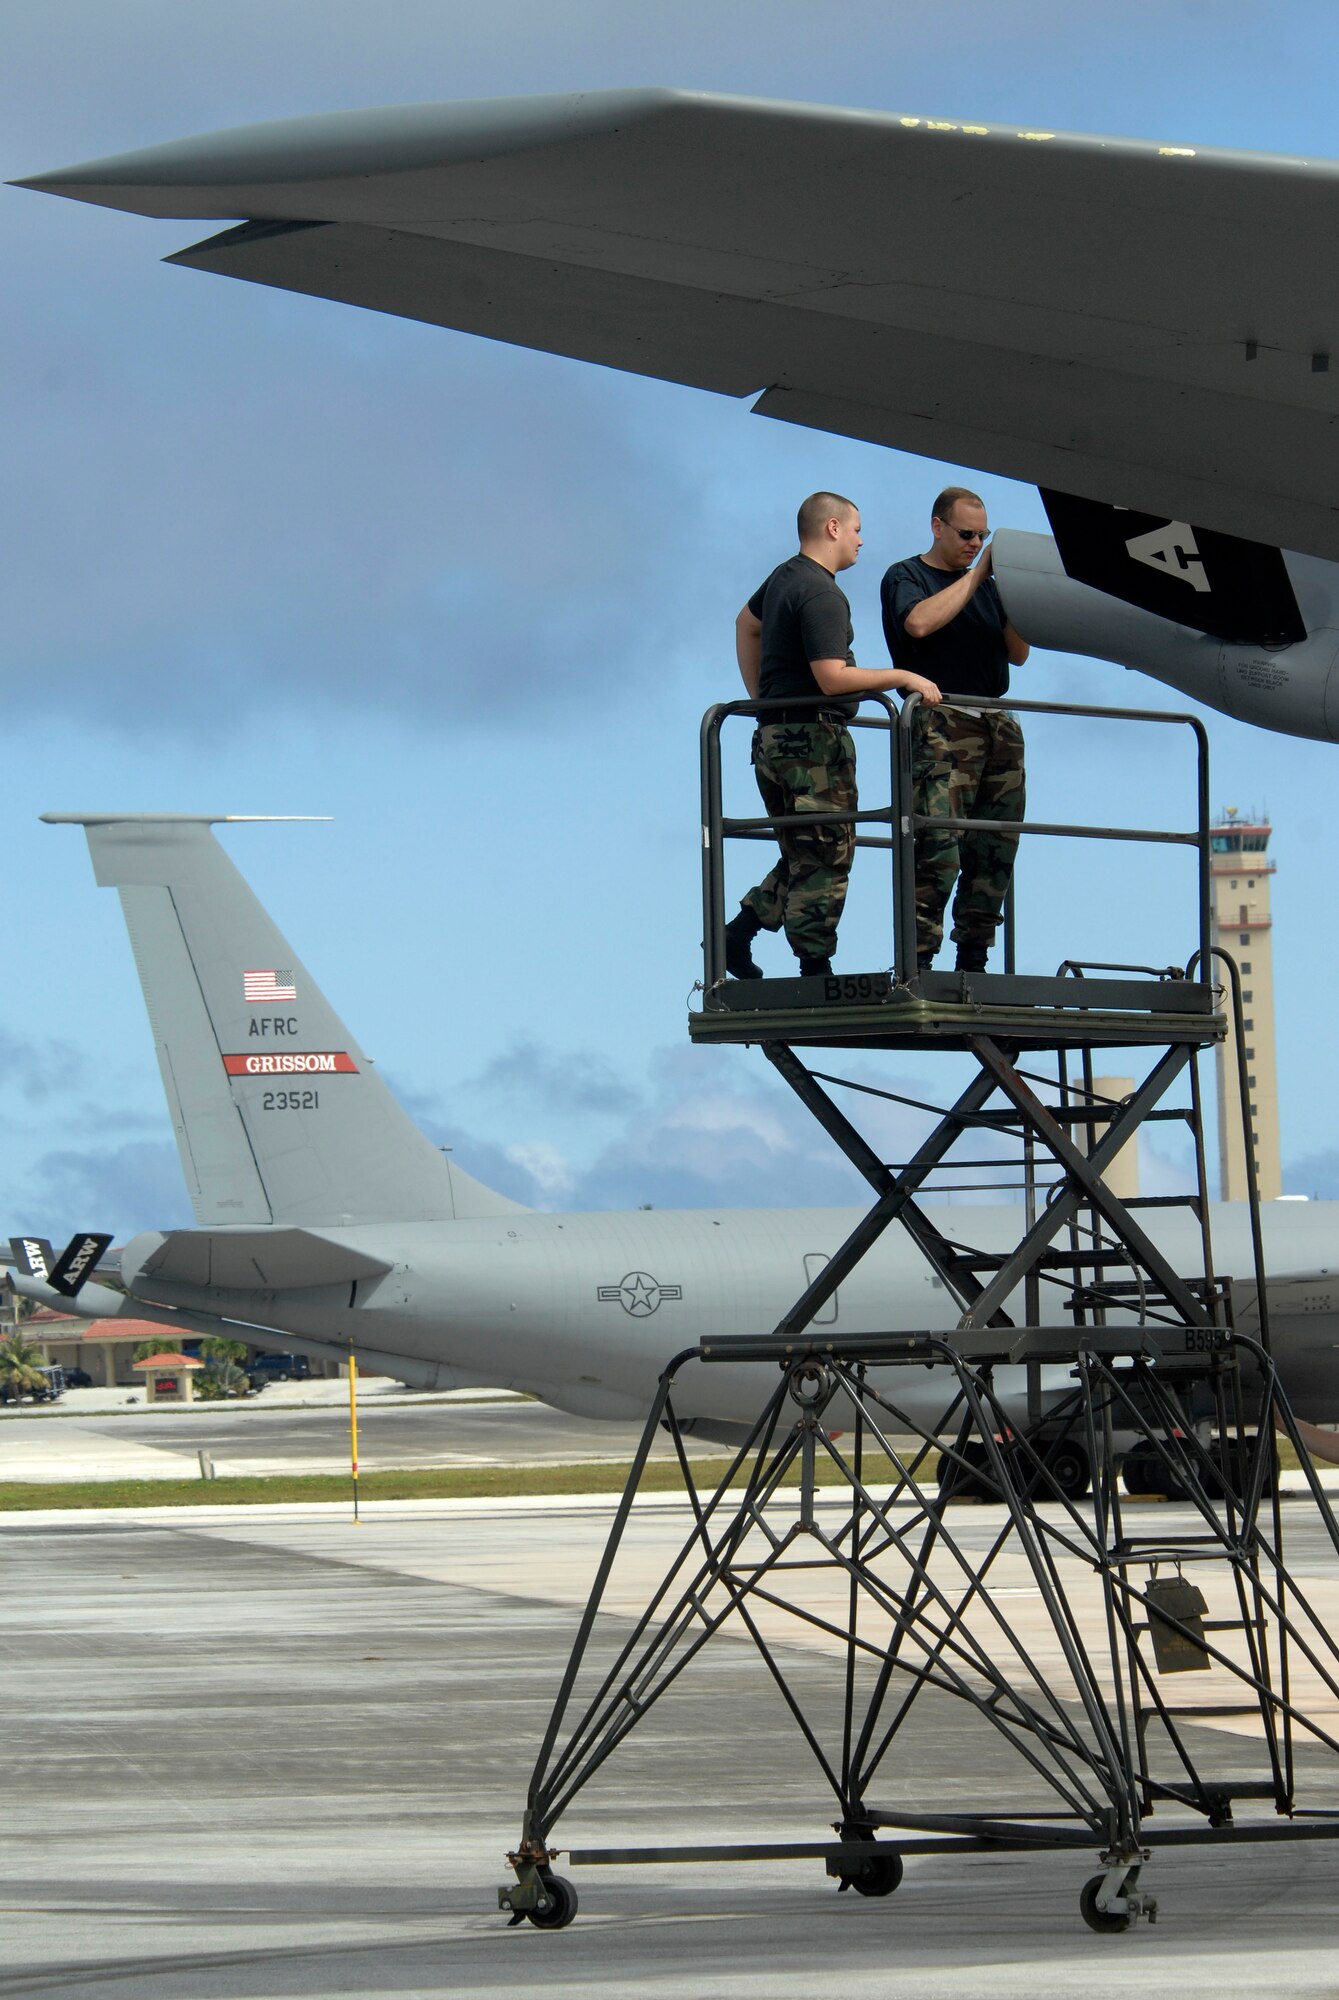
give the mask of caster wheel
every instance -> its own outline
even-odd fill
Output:
[[[893,1849],[887,1853],[868,1859],[861,1867],[846,1878],[857,1893],[867,1897],[882,1897],[892,1894],[901,1883],[904,1873],[904,1862],[900,1853]]]
[[[1106,1877],[1100,1874],[1092,1877],[1086,1882],[1080,1894],[1079,1905],[1084,1922],[1095,1932],[1106,1934],[1122,1932],[1129,1928],[1132,1920],[1128,1913],[1100,1910],[1096,1900],[1105,1882]]]
[[[529,1921],[536,1928],[557,1930],[566,1927],[574,1920],[579,1907],[577,1891],[566,1878],[546,1874],[542,1879],[549,1898],[547,1907],[532,1909],[526,1913]]]

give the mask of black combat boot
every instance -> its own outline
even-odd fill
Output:
[[[960,972],[985,972],[989,946],[980,942],[963,942],[958,945],[955,969]]]
[[[827,956],[799,956],[799,977],[826,977],[832,974],[831,958]]]
[[[728,975],[737,979],[756,979],[764,976],[761,968],[756,965],[751,954],[751,943],[762,927],[758,918],[750,908],[745,907],[725,926],[726,968]]]

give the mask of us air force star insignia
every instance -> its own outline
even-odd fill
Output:
[[[645,1317],[654,1313],[663,1300],[676,1300],[682,1298],[682,1288],[677,1285],[661,1285],[646,1272],[629,1272],[618,1285],[602,1285],[597,1287],[597,1297],[602,1302],[619,1302],[627,1313],[636,1317]]]

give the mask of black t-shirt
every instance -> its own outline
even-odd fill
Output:
[[[767,699],[822,695],[809,663],[818,659],[842,659],[854,666],[852,625],[848,600],[829,570],[808,556],[799,553],[777,567],[748,601],[748,608],[762,623],[760,697]],[[834,704],[853,714],[859,703],[834,699]]]
[[[940,630],[918,641],[905,632],[905,619],[917,603],[960,580],[964,572],[939,570],[915,555],[889,568],[881,583],[881,596],[884,632],[895,667],[933,679],[944,694],[1002,697],[1009,687],[1009,663],[1004,634],[1006,618],[993,575],[980,586],[961,612]]]

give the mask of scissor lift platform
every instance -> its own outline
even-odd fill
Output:
[[[1209,983],[1170,975],[1125,979],[929,973],[901,986],[888,971],[813,978],[729,980],[713,988],[700,1011],[689,1012],[689,1034],[695,1044],[753,1044],[776,1041],[807,1047],[863,1046],[892,1050],[933,1046],[964,1051],[978,1034],[1028,1048],[1215,1045],[1225,1037],[1226,1018]]]
[[[1161,843],[1195,850],[1195,926],[1182,967],[1064,961],[1055,977],[1002,973],[919,970],[912,857],[928,818],[916,811],[911,752],[915,698],[898,713],[878,697],[890,758],[891,806],[857,812],[857,846],[891,850],[890,969],[807,979],[727,976],[725,848],[729,839],[772,841],[778,821],[726,819],[721,810],[720,725],[765,716],[767,703],[735,703],[710,711],[703,728],[704,970],[689,1035],[696,1044],[756,1044],[876,1197],[772,1330],[705,1340],[671,1360],[660,1384],[537,1761],[503,1908],[541,1928],[561,1928],[576,1915],[576,1891],[553,1871],[553,1830],[578,1795],[720,1630],[749,1637],[832,1796],[834,1840],[780,1843],[755,1826],[735,1845],[572,1847],[574,1864],[817,1858],[842,1887],[881,1897],[898,1887],[903,1855],[1089,1846],[1102,1860],[1079,1897],[1085,1923],[1112,1934],[1157,1911],[1138,1879],[1152,1846],[1339,1837],[1339,1785],[1313,1796],[1296,1745],[1339,1756],[1339,1650],[1321,1585],[1284,1562],[1275,1424],[1297,1456],[1324,1535],[1326,1568],[1339,1569],[1339,1527],[1288,1407],[1272,1358],[1258,1197],[1248,1148],[1253,1279],[1241,1298],[1214,1261],[1198,1056],[1235,1030],[1237,1096],[1249,1101],[1239,969],[1211,940],[1207,744],[1194,717],[1072,707],[1051,712],[1188,727],[1198,748],[1194,831],[939,821],[941,827]],[[665,1430],[673,1440],[690,1515],[683,1545],[611,1665],[596,1624],[649,1453]],[[964,1720],[1003,1741],[1043,1804],[1010,1814],[994,1796],[963,1812],[914,1793],[925,1694],[958,1700]],[[913,1293],[858,1303],[865,1325],[837,1325],[837,1293],[891,1227],[909,1235],[958,1323],[917,1324]],[[682,1439],[714,1401],[694,1380],[730,1364],[745,1405],[747,1362],[758,1380],[747,1435],[715,1491],[698,1488]],[[966,1053],[973,1066],[951,1105],[909,1096],[897,1078],[827,1074],[801,1049]],[[1193,1186],[1178,1194],[1120,1195],[1106,1176],[1150,1120],[1182,1123],[1194,1146]],[[809,1700],[803,1660],[777,1644],[778,1620],[828,1644],[844,1664],[842,1700]],[[972,1204],[932,1209],[925,1195],[1006,1189],[1018,1203],[1013,1247],[975,1231]],[[880,1099],[935,1117],[905,1161],[886,1159],[886,1125],[854,1122]],[[1139,1490],[1182,1500],[1189,1518],[1142,1521],[1120,1497],[1133,1466]],[[1117,1095],[1093,1072],[1095,1050],[1130,1050],[1138,1075]],[[1209,1754],[1227,1717],[1248,1729],[1252,1759]],[[1186,1702],[1163,1675],[1212,1669],[1218,1692]],[[959,1526],[967,1498],[1003,1510],[982,1536]],[[1271,1806],[1274,1817],[1236,1823],[1233,1803]],[[1019,1587],[1036,1596],[1037,1618],[1020,1616]],[[1022,1176],[964,1183],[952,1170]]]

